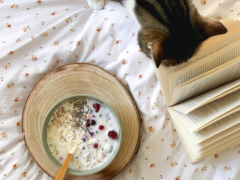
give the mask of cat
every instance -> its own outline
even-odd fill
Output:
[[[187,61],[198,49],[201,42],[212,36],[223,34],[227,32],[226,27],[218,21],[205,17],[201,16],[194,5],[191,0],[117,0],[127,8],[130,13],[137,22],[139,28],[138,37],[138,42],[142,50],[149,58],[153,58],[157,67],[161,64],[162,60],[166,59],[173,60],[177,64]],[[100,9],[104,8],[104,0],[87,0],[90,7],[94,9]]]

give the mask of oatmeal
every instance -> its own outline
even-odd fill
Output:
[[[117,149],[118,147],[118,141],[119,131],[115,118],[111,113],[108,108],[101,103],[97,101],[91,99],[83,98],[72,100],[67,102],[57,109],[53,114],[48,125],[47,132],[47,139],[49,148],[54,157],[61,163],[63,163],[68,153],[73,153],[74,155],[69,165],[69,168],[77,170],[87,170],[99,167],[109,160]]]

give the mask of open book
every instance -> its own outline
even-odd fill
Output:
[[[229,31],[225,34],[212,37],[203,42],[198,52],[186,63],[176,66],[165,66],[163,61],[158,69],[154,64],[156,74],[161,85],[164,98],[168,107],[168,110],[176,129],[182,144],[191,163],[196,162],[208,156],[218,153],[234,146],[240,144],[240,21],[230,18],[221,21]]]

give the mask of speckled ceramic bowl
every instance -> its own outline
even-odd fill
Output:
[[[84,98],[94,100],[105,106],[111,113],[115,119],[118,130],[118,143],[115,151],[109,159],[101,165],[100,166],[93,169],[87,170],[76,170],[69,168],[67,169],[67,173],[78,176],[84,176],[91,175],[103,170],[104,169],[109,165],[111,164],[111,163],[114,159],[119,151],[121,143],[122,138],[121,127],[120,122],[118,118],[112,109],[103,101],[98,98],[88,95],[75,95],[63,99],[55,104],[49,111],[46,116],[43,122],[42,127],[41,136],[42,140],[42,144],[46,154],[49,159],[54,165],[60,169],[61,165],[62,165],[52,154],[48,146],[47,137],[47,127],[49,122],[52,115],[60,106],[69,101],[75,99],[80,98]]]

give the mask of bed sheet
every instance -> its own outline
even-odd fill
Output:
[[[155,75],[152,63],[141,51],[137,43],[137,25],[125,8],[116,2],[108,1],[103,11],[99,11],[89,8],[86,1],[82,0],[0,0],[0,179],[15,180],[24,179],[35,180],[44,179],[48,180],[52,179],[39,168],[29,154],[24,142],[21,124],[21,117],[24,104],[33,87],[41,77],[52,69],[66,63],[77,62],[85,62],[95,64],[116,75],[126,86],[135,101],[140,113],[142,134],[140,148],[135,158],[114,180],[155,180],[159,179],[176,180],[236,180],[240,179],[240,145],[194,164],[189,163],[181,145],[175,129],[167,112],[160,86]],[[240,0],[193,0],[196,6],[202,14],[219,20],[229,17],[240,18]]]

